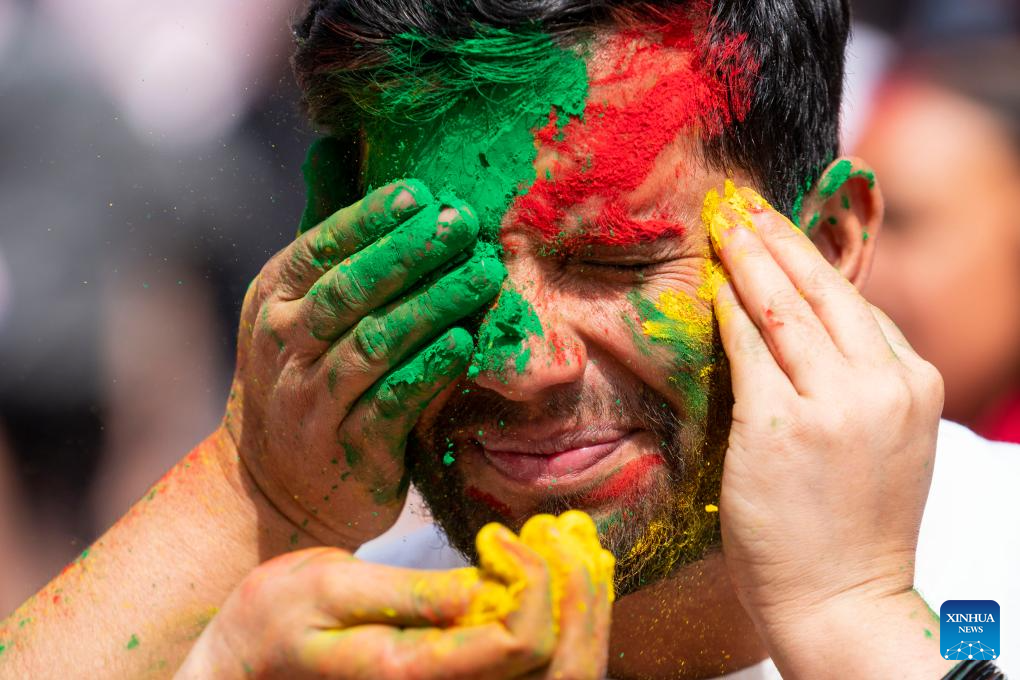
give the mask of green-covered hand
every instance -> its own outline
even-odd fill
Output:
[[[451,325],[494,299],[507,272],[491,248],[475,247],[479,224],[473,209],[458,199],[437,200],[421,182],[405,179],[374,191],[360,201],[329,216],[276,255],[265,266],[248,291],[243,305],[236,374],[224,424],[256,486],[287,518],[318,541],[352,549],[386,530],[399,515],[406,489],[404,454],[406,437],[428,403],[467,368],[474,344],[468,331]]]

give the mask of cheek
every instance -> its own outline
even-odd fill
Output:
[[[414,431],[419,437],[432,430],[436,422],[436,418],[440,415],[444,407],[453,395],[466,388],[463,380],[457,380],[437,395],[429,404],[422,413],[414,427]]]
[[[589,302],[577,305],[581,312],[578,316],[577,328],[584,337],[590,362],[603,373],[610,374],[621,369],[666,398],[672,406],[681,406],[690,399],[689,389],[677,389],[682,384],[693,383],[682,379],[696,376],[701,366],[680,366],[676,345],[670,340],[662,340],[655,336],[661,331],[643,308],[655,309],[653,303],[646,300],[644,305],[635,304],[636,293],[618,295],[610,300],[603,299],[596,303]],[[674,337],[681,333],[676,328],[666,332]]]

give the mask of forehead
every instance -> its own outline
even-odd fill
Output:
[[[705,176],[699,144],[706,135],[717,134],[734,118],[734,102],[739,100],[730,84],[741,79],[721,76],[719,69],[706,61],[700,23],[686,13],[660,21],[599,31],[577,45],[567,47],[521,38],[521,51],[544,52],[523,61],[518,77],[496,72],[496,82],[464,93],[445,112],[427,125],[375,126],[367,129],[366,180],[375,185],[403,176],[415,176],[442,192],[455,193],[479,210],[484,236],[495,237],[501,228],[523,229],[544,239],[576,237],[620,243],[678,233],[700,204]]]

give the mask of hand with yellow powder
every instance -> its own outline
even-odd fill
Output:
[[[180,679],[331,678],[348,680],[506,678],[595,680],[605,675],[612,593],[613,557],[599,545],[594,523],[586,514],[572,510],[558,517],[539,515],[526,522],[519,537],[500,525],[490,524],[477,534],[480,567],[437,572],[401,569],[361,562],[342,550],[322,548],[293,552],[258,567],[241,583],[203,633],[176,677]]]
[[[784,678],[845,677],[846,668],[854,668],[854,677],[891,677],[879,656],[860,653],[863,648],[896,649],[896,658],[908,677],[941,677],[952,663],[941,660],[937,641],[923,631],[933,624],[925,603],[913,589],[914,562],[919,526],[930,482],[943,390],[938,371],[917,355],[891,321],[859,294],[849,279],[860,279],[859,260],[827,262],[825,243],[814,243],[752,190],[727,185],[724,197],[710,192],[703,217],[730,282],[719,287],[715,305],[721,336],[731,367],[735,403],[719,503],[725,560],[732,582]]]

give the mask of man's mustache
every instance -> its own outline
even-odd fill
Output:
[[[494,428],[512,431],[537,422],[568,424],[580,428],[593,425],[619,424],[658,429],[672,426],[677,418],[664,398],[645,386],[629,390],[607,384],[601,389],[585,386],[564,386],[548,392],[539,399],[528,401],[517,401],[507,398],[492,390],[474,385],[454,388],[454,393],[436,417],[436,426],[443,430],[457,429],[472,432],[480,428]]]

